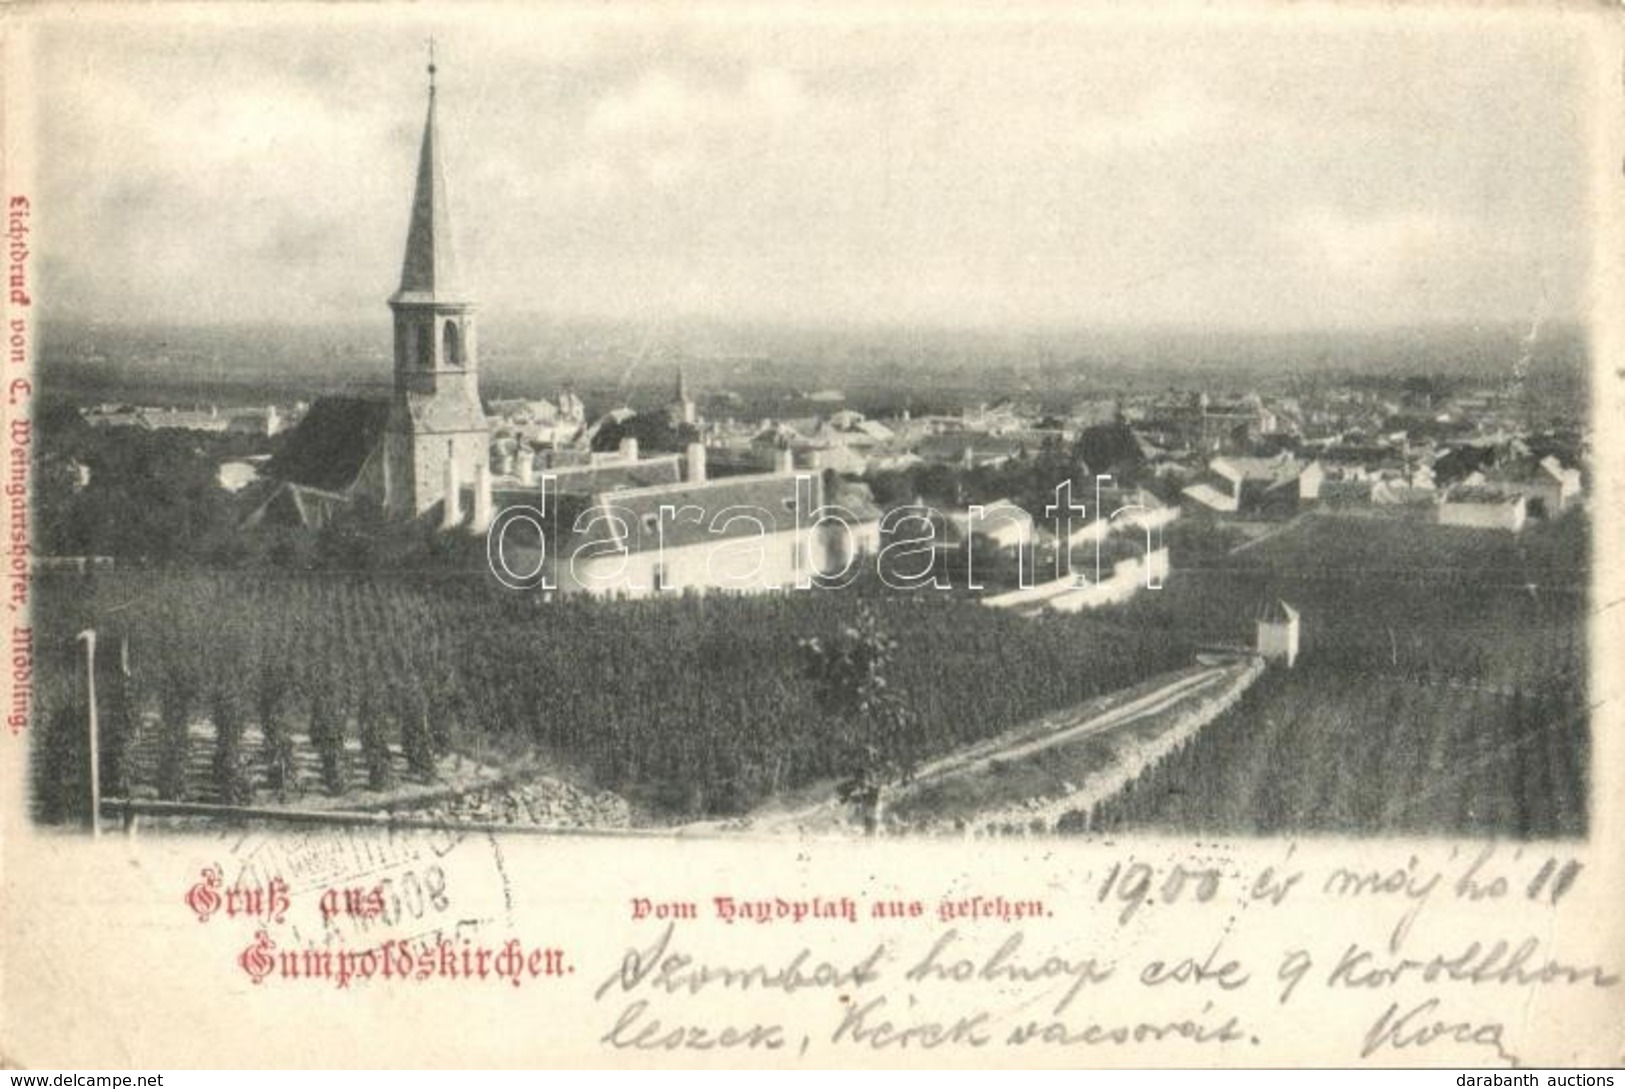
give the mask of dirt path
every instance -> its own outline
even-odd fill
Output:
[[[1018,835],[1054,831],[1065,819],[1087,813],[1096,805],[1116,795],[1136,778],[1236,704],[1263,672],[1262,660],[1251,658],[1213,669],[1205,678],[1161,697],[1137,700],[1134,708],[1121,715],[1103,716],[1057,740],[1040,763],[1030,759],[978,773],[964,772],[945,797],[940,787],[924,788],[938,797],[911,802],[905,798],[898,807],[915,811],[904,822],[914,830],[974,835]],[[1076,746],[1078,740],[1089,737],[1099,739]]]
[[[1234,665],[1205,667],[1167,683],[1153,691],[1099,714],[1077,708],[1066,717],[1068,721],[1028,740],[1013,742],[1007,737],[956,752],[923,766],[914,777],[913,786],[980,772],[995,762],[1020,759],[1052,747],[1073,742],[1083,737],[1126,725],[1162,711],[1181,700],[1213,688],[1241,668]]]
[[[1049,715],[995,737],[946,755],[923,765],[908,786],[909,791],[985,772],[997,762],[1015,761],[1092,736],[1131,727],[1159,715],[1177,714],[1185,704],[1195,707],[1219,693],[1234,688],[1245,675],[1257,668],[1250,658],[1214,664],[1193,666]],[[752,831],[784,832],[799,829],[833,829],[845,825],[845,807],[831,799],[793,810],[761,813],[748,820]]]

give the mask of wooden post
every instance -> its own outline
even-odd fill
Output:
[[[99,810],[100,798],[99,769],[99,737],[95,681],[95,660],[96,632],[91,628],[79,633],[77,638],[86,644],[86,683],[88,707],[88,721],[90,802],[89,819],[92,838],[99,838],[100,830]]]

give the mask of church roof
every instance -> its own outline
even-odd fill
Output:
[[[462,291],[451,232],[446,183],[441,158],[436,119],[436,100],[431,71],[428,108],[421,145],[417,177],[400,286],[392,302],[466,302]]]
[[[633,489],[599,491],[591,494],[560,492],[554,498],[554,524],[564,536],[556,545],[559,555],[573,556],[590,545],[614,544],[618,549],[634,553],[704,544],[717,544],[731,539],[791,531],[797,528],[797,476],[765,474],[712,479],[701,483],[678,482]],[[812,511],[821,505],[821,480],[811,476],[805,509]]]
[[[267,468],[266,475],[277,480],[326,491],[341,492],[353,485],[367,459],[381,440],[391,408],[388,401],[350,397],[324,397],[317,400],[285,439],[281,448]]]

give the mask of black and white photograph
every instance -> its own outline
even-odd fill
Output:
[[[1590,789],[1587,637],[1591,464],[1586,40],[1561,23],[1216,30],[960,19],[931,23],[751,19],[556,20],[539,29],[276,25],[251,36],[211,21],[44,29],[39,56],[43,245],[36,429],[34,809],[48,823],[143,822],[164,829],[366,813],[410,823],[725,834],[732,830],[975,837],[1120,833],[1585,837]]]
[[[0,12],[0,197],[6,212],[7,729],[0,733],[0,970],[39,989],[0,1004],[0,1066],[674,1066],[1530,1067],[1621,1063],[1619,642],[1624,129],[1618,15],[1588,6],[771,4],[25,4]],[[51,1009],[85,1006],[71,1033]]]

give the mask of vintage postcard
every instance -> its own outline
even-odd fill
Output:
[[[0,732],[0,1063],[28,1067],[1618,1066],[1625,1063],[1624,591],[1625,35],[1611,6],[814,5],[18,4],[0,10],[0,198],[5,208],[6,729]]]

